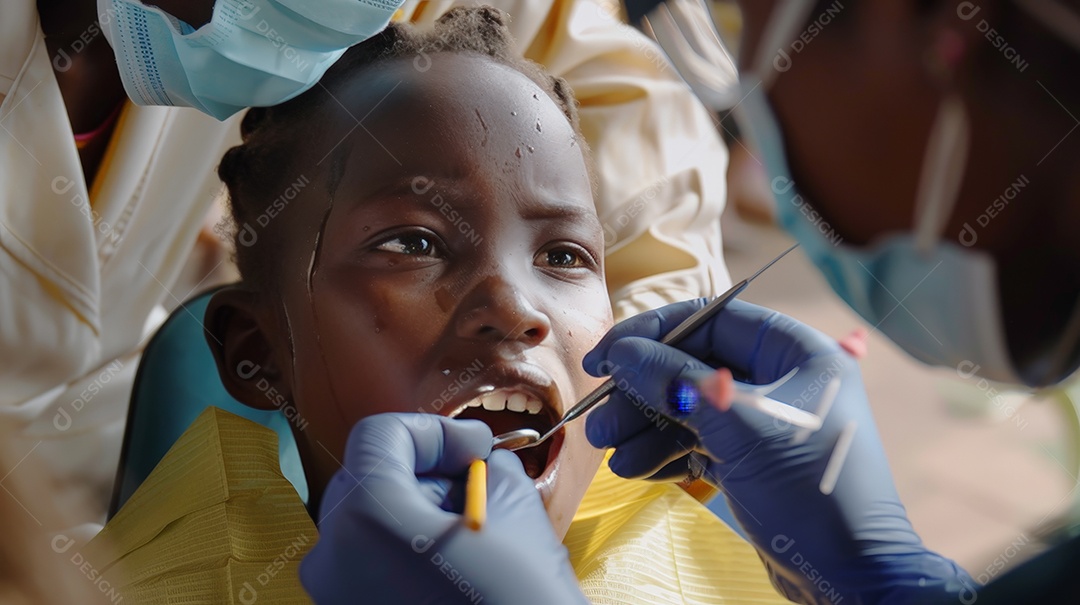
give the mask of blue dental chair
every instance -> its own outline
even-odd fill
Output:
[[[238,402],[225,389],[219,377],[216,365],[204,334],[204,314],[214,289],[191,298],[171,313],[145,348],[135,377],[117,474],[108,514],[110,520],[141,484],[180,436],[206,407],[215,406],[268,427],[278,434],[279,458],[283,474],[293,485],[303,501],[307,502],[307,486],[296,445],[289,423],[282,412],[257,410]]]

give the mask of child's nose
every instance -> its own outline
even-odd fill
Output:
[[[546,338],[551,329],[550,321],[547,315],[533,306],[520,290],[503,278],[494,275],[481,281],[463,302],[457,324],[457,333],[460,338],[496,341],[519,341],[535,347]]]

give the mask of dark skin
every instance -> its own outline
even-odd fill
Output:
[[[126,98],[113,51],[102,33],[95,0],[39,0],[37,4],[41,26],[57,80],[74,133],[90,132],[98,128]],[[214,0],[162,0],[148,5],[157,6],[196,28],[210,21]],[[111,130],[79,151],[87,184],[92,183],[111,137]]]
[[[851,5],[795,57],[790,70],[779,75],[769,95],[784,131],[789,162],[801,192],[848,243],[858,247],[890,232],[912,229],[915,191],[930,126],[944,94],[954,91],[964,99],[972,131],[968,164],[959,199],[942,238],[956,243],[965,222],[979,229],[975,248],[995,258],[1007,340],[1015,361],[1022,365],[1047,354],[1072,316],[1080,291],[1080,249],[1074,242],[1080,223],[1080,136],[1065,136],[1076,124],[1057,101],[1079,116],[1080,108],[1069,105],[1067,93],[1074,86],[1053,63],[1076,51],[1056,41],[1043,27],[1022,16],[1008,41],[1031,65],[1021,73],[975,27],[982,18],[998,28],[1006,25],[994,17],[1004,4],[980,1],[981,11],[972,21],[957,18],[958,2],[938,2],[925,11],[914,0],[891,0]],[[741,2],[746,26],[741,69],[750,67],[750,55],[775,1]],[[976,219],[1023,174],[1031,183],[985,228]]]
[[[259,364],[260,374],[291,401],[310,426],[296,434],[311,492],[310,510],[317,510],[324,487],[338,468],[350,428],[363,417],[380,412],[450,412],[432,403],[477,360],[485,369],[461,385],[465,390],[483,384],[489,367],[523,363],[552,377],[564,409],[597,385],[581,368],[580,360],[612,323],[603,270],[603,234],[593,206],[590,180],[571,126],[553,101],[529,79],[510,68],[477,56],[437,53],[430,71],[418,73],[410,58],[388,61],[362,70],[332,93],[335,97],[298,128],[293,165],[282,168],[286,176],[307,175],[312,182],[270,226],[281,230],[279,295],[261,296],[236,288],[217,293],[207,310],[208,326],[223,346],[215,347],[221,374],[231,394],[252,407],[270,406],[257,378],[238,376],[237,367],[246,360]],[[559,456],[559,480],[540,488],[557,533],[564,533],[603,455],[587,444],[581,423],[568,427]],[[460,215],[457,221],[442,211],[442,201]]]

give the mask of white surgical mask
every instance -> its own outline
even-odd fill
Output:
[[[891,234],[866,247],[847,246],[798,192],[787,162],[781,129],[765,93],[785,67],[776,63],[772,50],[785,48],[805,25],[816,0],[780,0],[764,29],[751,71],[742,75],[734,115],[759,152],[776,199],[778,221],[794,237],[837,294],[872,325],[920,361],[933,365],[955,368],[961,375],[978,375],[991,380],[1039,387],[1061,380],[1076,365],[1077,321],[1062,331],[1060,342],[1045,358],[1018,369],[1009,355],[1000,305],[995,262],[987,253],[941,239],[958,197],[970,140],[966,111],[957,96],[943,99],[928,140],[915,204],[914,231]],[[704,100],[718,102],[734,98],[731,92],[710,90],[706,81],[692,76],[687,79]],[[689,29],[676,18],[661,26],[661,43],[674,38],[673,24],[684,34]],[[685,58],[688,47],[676,48],[680,71],[693,62]],[[1046,4],[1041,0],[1022,1],[1030,14],[1032,5]]]
[[[220,120],[250,106],[271,106],[293,98],[313,86],[347,48],[383,30],[402,0],[216,0],[211,21],[196,30],[156,7],[146,6],[136,0],[98,0],[99,23],[115,54],[121,78],[128,96],[139,105],[191,106]]]

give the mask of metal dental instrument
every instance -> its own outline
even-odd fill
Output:
[[[566,424],[580,417],[606,398],[615,388],[615,381],[609,378],[568,411],[559,422],[541,436],[537,430],[525,428],[507,432],[494,437],[493,442],[493,449],[506,449],[512,451],[536,446],[547,440]],[[675,345],[710,319],[746,288],[752,281],[799,245],[795,244],[783,252],[749,277],[737,283],[724,293],[715,298],[702,308],[693,314],[664,336],[661,342],[668,345]]]

